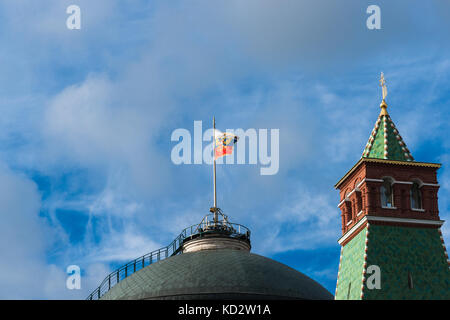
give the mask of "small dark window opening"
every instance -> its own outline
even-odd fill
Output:
[[[423,209],[422,204],[422,196],[421,191],[419,187],[418,183],[414,182],[411,188],[410,199],[411,197],[411,207],[414,209]]]
[[[382,207],[386,207],[390,208],[394,207],[393,198],[393,189],[391,180],[387,178],[385,178],[384,180],[383,178],[383,183],[380,189],[381,201],[381,203]]]
[[[352,202],[350,201],[346,201],[345,203],[347,212],[346,219],[346,223],[350,222],[352,219]]]
[[[357,202],[356,201],[357,215],[362,209],[362,195],[361,191],[357,191],[356,194],[356,200]]]
[[[409,289],[413,289],[414,287],[413,283],[413,279],[412,275],[410,271],[408,271],[408,285]]]

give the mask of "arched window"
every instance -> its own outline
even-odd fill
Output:
[[[346,224],[348,224],[352,219],[352,203],[349,199],[349,192],[347,192],[345,196],[346,215]]]
[[[416,209],[422,209],[422,196],[420,188],[418,183],[416,182],[414,182],[411,188],[410,198],[411,200],[411,208]]]
[[[356,214],[360,213],[362,210],[362,192],[359,190],[357,190],[356,193],[356,212],[357,210]]]
[[[382,207],[389,208],[390,208],[394,207],[393,198],[393,193],[392,180],[388,178],[384,178],[383,181],[382,185],[380,189],[381,199],[381,203]]]

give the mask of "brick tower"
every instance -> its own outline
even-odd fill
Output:
[[[418,162],[414,160],[389,115],[385,101],[386,89],[382,75],[383,98],[380,113],[361,158],[334,187],[340,190],[340,201],[338,206],[341,210],[342,222],[342,237],[337,241],[341,246],[341,251],[335,299],[450,299],[450,264],[440,229],[444,221],[440,220],[438,208],[438,191],[437,170],[441,164]]]

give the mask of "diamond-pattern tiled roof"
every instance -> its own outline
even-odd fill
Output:
[[[389,115],[387,111],[387,106],[384,99],[380,106],[382,109],[367,143],[362,156],[364,158],[372,158],[393,160],[406,161],[415,161]]]

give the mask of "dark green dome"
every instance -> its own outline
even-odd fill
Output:
[[[113,299],[333,299],[332,295],[318,283],[305,275],[283,264],[268,258],[242,250],[221,249],[223,250],[207,250],[180,254],[152,264],[140,270],[121,281],[117,284],[101,298],[102,300]]]

